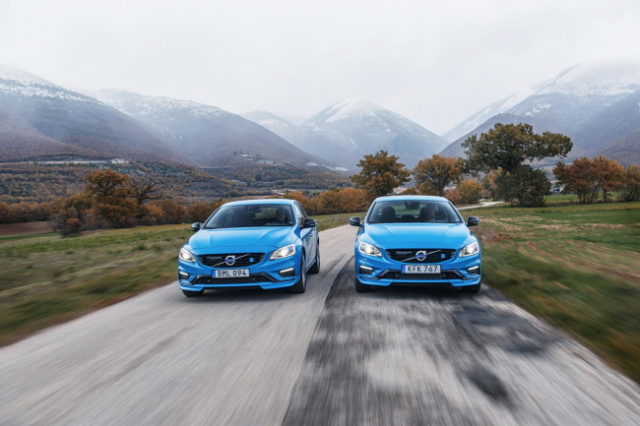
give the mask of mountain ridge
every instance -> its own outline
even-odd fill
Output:
[[[440,154],[450,156],[464,156],[461,144],[470,135],[485,132],[498,122],[515,124],[522,122],[531,124],[536,132],[548,131],[564,133],[571,137],[574,142],[574,148],[570,154],[571,158],[581,155],[594,155],[614,140],[600,139],[594,147],[589,141],[588,131],[582,129],[589,126],[589,122],[608,108],[640,89],[640,63],[633,62],[581,64],[564,70],[553,78],[535,86],[524,99],[504,111],[494,114],[478,125],[473,121],[483,117],[480,111],[451,129],[458,131],[471,124],[475,125],[474,129],[450,143]],[[492,108],[501,101],[484,108],[495,112],[501,108]]]

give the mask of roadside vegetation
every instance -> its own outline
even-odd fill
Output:
[[[73,238],[63,238],[58,234],[38,235],[10,235],[0,236],[0,345],[4,345],[45,327],[65,321],[91,311],[117,302],[151,288],[175,281],[177,254],[180,248],[192,233],[187,224],[174,225],[149,226],[124,229],[90,231]],[[320,230],[345,224],[351,214],[315,215]]]
[[[464,211],[465,215],[478,215],[482,224],[474,230],[484,244],[484,281],[502,292],[524,308],[574,335],[611,364],[623,371],[640,383],[640,202],[581,205],[553,205],[555,197],[549,197],[551,206],[543,208],[515,208],[511,207],[487,208]]]

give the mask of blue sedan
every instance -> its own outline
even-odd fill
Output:
[[[250,287],[268,289],[286,288],[295,293],[303,293],[306,288],[306,274],[319,272],[320,262],[319,239],[315,221],[309,218],[301,204],[293,200],[246,200],[227,203],[216,209],[204,224],[195,223],[191,226],[195,233],[179,252],[178,273],[179,286],[186,297],[201,296],[206,289]]]
[[[385,287],[393,285],[429,285],[447,287],[458,287],[466,292],[477,293],[481,288],[481,248],[475,236],[471,234],[468,228],[478,224],[479,220],[472,215],[466,224],[457,209],[446,198],[427,196],[391,196],[377,198],[371,206],[364,221],[357,217],[350,218],[350,224],[359,227],[355,243],[355,287],[358,292],[369,291],[377,287]]]

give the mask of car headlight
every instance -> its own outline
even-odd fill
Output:
[[[179,258],[184,261],[187,262],[195,263],[196,259],[193,253],[187,249],[183,247],[180,251]]]
[[[360,242],[359,245],[359,252],[362,254],[371,256],[380,257],[382,256],[381,252],[376,246],[369,244],[365,242]]]
[[[465,257],[477,254],[479,251],[479,246],[477,242],[472,242],[464,247],[461,251],[459,255],[459,257]]]
[[[292,256],[296,253],[296,248],[294,244],[290,244],[288,245],[280,248],[274,251],[270,257],[270,260],[274,260],[286,258]]]

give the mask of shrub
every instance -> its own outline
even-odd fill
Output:
[[[477,204],[482,196],[483,187],[480,183],[475,180],[471,179],[466,179],[458,184],[456,190],[459,195],[459,202],[462,204]]]
[[[77,194],[64,198],[62,198],[53,203],[52,210],[53,227],[56,231],[60,232],[64,235],[74,235],[80,233],[87,224],[88,218],[88,211],[91,205],[90,202],[84,194]]]
[[[66,237],[71,236],[80,235],[83,225],[79,219],[75,218],[68,218],[64,223],[60,231],[62,235]]]

